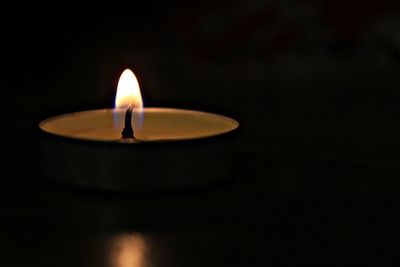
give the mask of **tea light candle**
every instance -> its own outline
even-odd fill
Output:
[[[141,95],[137,79],[130,70],[124,70],[118,85],[115,109],[104,109],[84,111],[61,115],[44,120],[38,125],[42,132],[42,147],[43,169],[47,176],[59,182],[96,189],[116,191],[139,192],[154,192],[208,185],[228,178],[233,165],[232,156],[233,143],[229,141],[233,131],[240,125],[237,121],[228,117],[200,111],[170,108],[143,108]],[[123,133],[128,128],[133,129],[132,136],[125,137]]]

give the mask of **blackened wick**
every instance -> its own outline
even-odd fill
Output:
[[[122,132],[122,138],[134,138],[134,134],[131,122],[132,116],[132,108],[130,105],[126,111],[125,116],[125,123],[124,128]]]

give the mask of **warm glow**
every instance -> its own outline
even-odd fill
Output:
[[[138,82],[136,77],[130,69],[126,69],[121,75],[118,83],[116,96],[115,103],[115,108],[120,109],[125,109],[131,106],[134,110],[141,111],[143,108],[143,103],[141,94]]]
[[[111,244],[112,248],[110,258],[112,267],[143,267],[148,266],[146,256],[149,248],[145,238],[138,234],[122,234],[114,237]]]

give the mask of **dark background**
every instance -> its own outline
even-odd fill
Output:
[[[338,265],[370,264],[377,265],[397,265],[398,255],[399,168],[400,152],[398,117],[400,50],[400,5],[395,1],[290,0],[274,1],[198,1],[183,3],[172,1],[82,1],[75,3],[60,0],[55,3],[8,1],[0,1],[2,81],[1,120],[3,165],[0,178],[1,266],[131,266],[139,255],[144,255],[153,266],[222,266],[307,265],[311,263]],[[167,106],[198,109],[229,115],[240,121],[237,173],[229,183],[204,190],[148,196],[116,195],[63,187],[46,180],[40,171],[38,122],[50,116],[85,109],[112,107],[118,77],[125,67],[131,67],[139,79],[146,106]]]

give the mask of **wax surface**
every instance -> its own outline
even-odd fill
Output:
[[[239,126],[238,122],[230,118],[215,114],[189,110],[165,108],[145,108],[143,115],[143,123],[140,128],[134,129],[136,138],[142,141],[173,140],[182,140],[195,139],[218,135],[234,130]],[[85,111],[67,114],[62,115],[50,118],[40,123],[40,127],[43,131],[60,136],[79,139],[101,141],[120,141],[122,128],[115,125],[112,109],[102,109],[98,110]]]

